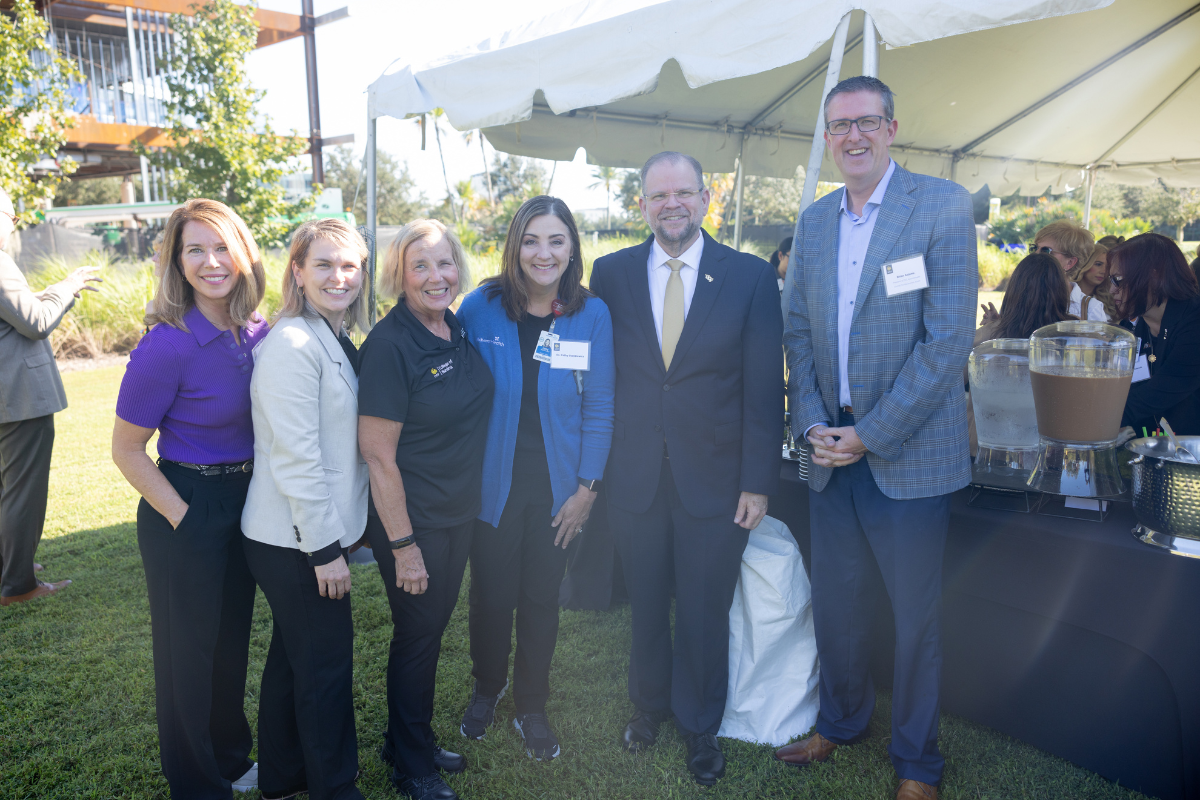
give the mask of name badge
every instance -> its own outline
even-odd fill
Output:
[[[919,254],[896,262],[885,263],[882,268],[887,296],[891,297],[906,293],[923,289],[929,287],[923,255]]]
[[[552,345],[558,341],[558,335],[547,331],[542,331],[539,336],[538,342],[533,355],[533,359],[540,362],[551,363],[552,357]]]
[[[552,345],[550,365],[552,369],[565,369],[585,371],[590,370],[590,341],[556,340]]]
[[[1131,383],[1136,383],[1141,381],[1148,380],[1151,376],[1147,356],[1141,352],[1141,340],[1139,339],[1137,343],[1137,349],[1138,355],[1136,359]]]

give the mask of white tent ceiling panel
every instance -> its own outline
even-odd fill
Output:
[[[694,154],[710,172],[732,171],[739,151],[747,173],[786,178],[807,161],[835,25],[852,7],[870,13],[889,48],[880,53],[880,77],[896,90],[899,131],[893,153],[907,169],[957,180],[973,192],[987,183],[995,194],[1061,192],[1084,183],[1084,167],[1102,158],[1096,179],[1136,184],[1200,185],[1200,136],[1195,135],[1200,96],[1200,71],[1200,5],[1196,0],[727,0],[591,0],[437,62],[384,75],[370,87],[371,114],[404,117],[442,107],[456,128],[482,127],[497,150],[565,161],[583,146],[591,163],[636,168],[652,153],[673,148]],[[863,14],[853,15],[841,76],[860,74]],[[827,153],[820,176],[837,178]],[[1152,121],[1133,131],[1153,111]]]

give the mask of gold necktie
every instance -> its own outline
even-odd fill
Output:
[[[669,368],[684,325],[684,289],[680,271],[685,263],[678,259],[670,259],[665,262],[672,272],[667,282],[664,296],[662,334],[662,354],[665,367]]]

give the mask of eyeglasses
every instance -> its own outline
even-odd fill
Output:
[[[1052,248],[1048,246],[1043,246],[1039,247],[1034,244],[1029,245],[1030,253],[1040,253],[1050,255],[1062,255],[1066,256],[1067,254],[1061,251],[1056,251]]]
[[[1109,280],[1112,285],[1115,289],[1120,289],[1124,278],[1123,276],[1110,275]]]
[[[685,190],[676,192],[661,192],[647,196],[643,194],[643,198],[653,204],[660,204],[665,202],[673,195],[679,202],[686,202],[699,195],[702,190]]]
[[[882,126],[885,120],[890,121],[890,119],[879,115],[870,115],[854,119],[838,119],[827,122],[825,128],[832,135],[845,135],[849,133],[853,125],[857,125],[861,133],[876,131]]]
[[[10,219],[14,227],[18,224],[19,220],[19,216],[15,214],[6,211],[0,210],[0,214],[2,214]]]

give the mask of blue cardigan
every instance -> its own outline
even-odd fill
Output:
[[[566,500],[578,490],[578,479],[602,480],[613,434],[615,368],[611,317],[606,304],[597,297],[589,297],[580,312],[559,318],[553,331],[563,339],[591,341],[590,370],[583,374],[584,392],[578,393],[572,370],[554,369],[541,362],[538,381],[538,404],[550,475],[553,498],[552,514],[557,514]],[[483,467],[482,510],[478,518],[497,527],[510,491],[522,392],[522,364],[516,323],[507,317],[498,295],[490,301],[481,287],[466,296],[456,316],[489,367],[495,381],[495,393],[488,429]]]

